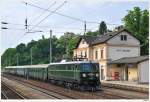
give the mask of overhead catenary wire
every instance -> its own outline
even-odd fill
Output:
[[[72,27],[62,26],[36,26],[38,27],[43,28],[47,28],[60,29],[68,29],[69,28],[70,29],[83,30],[85,29],[83,28]],[[24,24],[20,24],[16,23],[4,22],[11,25],[15,25],[24,26]],[[98,27],[97,26],[94,27],[86,28],[86,30],[95,30],[93,29]],[[34,26],[36,25],[28,25],[30,28],[30,26]]]
[[[42,12],[36,17],[35,17],[33,22],[32,23],[38,19],[44,14],[46,10],[48,10],[53,7],[56,3],[56,1],[52,3],[47,9]]]
[[[48,17],[54,13],[64,5],[67,1],[64,1],[63,3],[54,10],[48,15],[35,25],[30,29],[28,29],[28,32],[32,30],[42,22]],[[15,43],[22,38],[24,38],[22,37],[29,33],[26,32],[16,40]],[[25,1],[24,3],[26,3]]]
[[[30,29],[28,30],[32,30],[41,23],[46,19],[48,18],[46,17],[48,17],[54,13],[64,5],[67,1],[65,1],[60,5],[48,15],[41,20],[34,26]],[[46,8],[46,10],[47,10],[47,9]]]
[[[91,23],[100,24],[100,22],[91,21],[85,20],[71,16],[61,13],[57,12],[54,12],[55,14],[69,18],[73,20],[79,21],[83,23],[86,21],[86,23]],[[46,9],[36,5],[29,3],[28,4],[28,5],[33,7],[41,9],[49,12],[53,12],[54,11],[48,10]],[[108,25],[118,25],[120,24],[116,24],[106,23]]]
[[[45,33],[50,31],[48,30],[43,30],[45,31],[41,30],[37,30],[28,32],[26,33],[30,33],[41,32]],[[14,28],[2,27],[2,29],[13,30],[26,30],[24,29]],[[53,30],[54,33],[61,33],[72,32],[70,31],[61,31]],[[83,32],[85,31],[83,31],[81,29],[80,33],[81,31]]]
[[[34,7],[42,9],[46,11],[48,11],[55,14],[69,18],[77,21],[84,22],[85,20],[83,20],[79,18],[74,17],[60,13],[55,11],[56,12],[53,12],[50,10],[43,8],[42,8],[38,6],[34,5]],[[86,19],[86,23],[94,23],[99,24],[99,22],[89,21],[87,21]],[[27,34],[26,32],[23,36],[19,37],[19,39],[17,39],[17,41],[25,35],[26,34]],[[106,23],[106,24],[111,25],[119,25],[117,24],[110,24]],[[28,5],[33,6],[33,4],[28,3]],[[37,25],[32,25],[37,27],[39,26]],[[31,28],[30,30],[32,30]]]

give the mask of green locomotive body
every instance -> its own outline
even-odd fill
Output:
[[[55,80],[59,81],[64,84],[66,85],[66,84],[70,86],[70,87],[74,87],[87,88],[91,87],[96,88],[94,87],[99,87],[100,83],[99,76],[99,64],[95,62],[87,61],[78,61],[74,62],[66,62],[62,64],[63,63],[53,63],[49,65],[48,70],[48,80]]]

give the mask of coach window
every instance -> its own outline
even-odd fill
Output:
[[[75,66],[75,70],[80,70],[80,69],[79,66],[80,68],[79,64],[76,64]]]

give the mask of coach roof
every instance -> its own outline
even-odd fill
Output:
[[[55,65],[68,64],[74,64],[87,63],[99,63],[95,61],[72,61],[70,62],[61,62],[55,63],[45,64],[31,65],[15,66],[8,66],[4,68],[46,68],[51,65]]]
[[[36,65],[29,65],[17,66],[8,66],[4,68],[47,68],[49,64],[40,64]]]

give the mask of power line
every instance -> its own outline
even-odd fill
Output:
[[[48,28],[59,29],[59,28],[62,29],[71,29],[84,30],[82,27],[82,29],[80,28],[72,27],[58,26],[59,27],[55,26],[37,26],[38,27],[42,28],[40,27],[44,28]],[[24,24],[19,24],[15,23],[3,22],[5,23],[13,25],[17,25],[24,26]],[[96,26],[94,27],[92,27],[85,30],[95,30],[93,29],[98,27]],[[34,26],[36,25],[27,25],[30,26]],[[2,24],[3,24],[3,23],[2,22]]]
[[[21,30],[25,31],[25,29],[14,28],[2,27],[1,28],[1,29],[14,30]],[[47,30],[43,30],[45,31],[41,30],[36,30],[38,31],[34,30],[36,31],[29,31],[25,33],[30,33],[43,32],[50,32]],[[54,33],[60,33],[73,32],[71,31],[61,31],[53,30]],[[81,29],[81,31],[82,31],[82,30]]]
[[[64,13],[55,12],[55,14],[69,18],[73,20],[79,21],[84,23],[85,21],[85,20],[78,18],[67,15],[63,14]],[[48,10],[46,9],[33,4],[29,3],[27,4],[33,7],[41,9],[49,12],[53,12],[54,11]],[[101,24],[99,22],[91,21],[87,21],[86,19],[86,23],[90,23]],[[105,23],[108,25],[118,25],[120,24],[115,24]]]
[[[48,17],[54,13],[64,5],[67,1],[64,1],[63,3],[54,10],[48,15],[45,17],[34,26],[30,29],[28,30],[32,30],[41,23]],[[47,9],[46,8],[46,10],[47,10]]]
[[[43,21],[49,16],[56,12],[56,11],[64,5],[67,1],[64,1],[63,3],[54,10],[52,12],[39,22],[30,29],[29,28],[28,32],[32,30]],[[22,38],[24,37],[22,36],[24,36],[28,33],[25,32],[24,34],[17,39],[15,43]],[[24,3],[26,3],[25,1]],[[29,4],[29,3],[28,2],[28,4]],[[45,10],[46,10],[46,9],[45,8]]]
[[[58,12],[55,12],[55,14],[59,15],[70,18],[71,19],[80,21],[84,22],[84,21],[78,18],[72,17]],[[29,3],[27,4],[33,7],[41,9],[49,12],[53,12],[54,11],[48,10],[46,9],[33,4]]]
[[[45,12],[45,11],[50,9],[50,8],[56,4],[56,1],[54,2],[45,10],[36,17],[34,18],[34,22],[35,21],[41,17]],[[33,23],[33,22],[32,21],[32,23]]]

